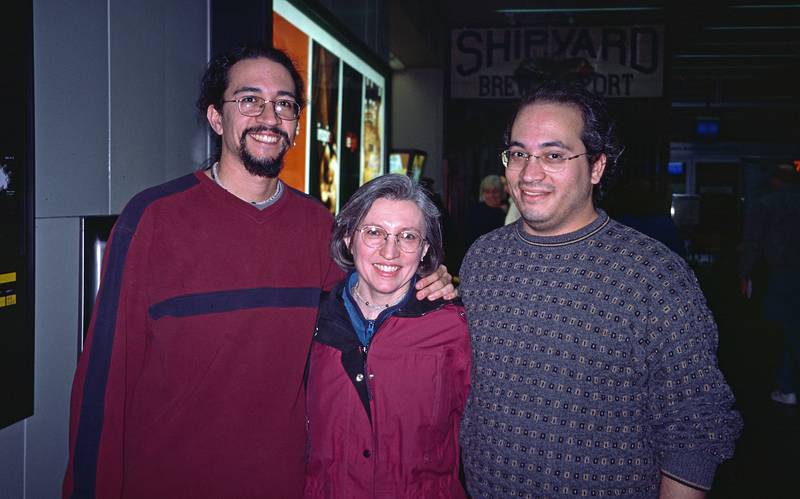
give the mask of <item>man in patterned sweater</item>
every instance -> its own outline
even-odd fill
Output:
[[[472,390],[461,430],[466,483],[472,497],[505,497],[608,496],[632,498],[703,497],[712,484],[718,463],[731,456],[742,424],[739,415],[730,409],[734,399],[716,363],[717,328],[694,276],[683,260],[657,241],[612,220],[593,203],[601,193],[601,179],[611,173],[622,150],[614,140],[614,127],[603,102],[583,89],[549,83],[521,101],[506,137],[508,149],[501,154],[513,199],[522,219],[482,236],[469,250],[461,268],[461,293],[466,306],[474,351]]]

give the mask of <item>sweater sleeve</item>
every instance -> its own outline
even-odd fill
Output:
[[[672,287],[665,287],[656,300],[659,308],[649,318],[649,336],[656,339],[648,356],[649,372],[648,401],[652,436],[660,461],[661,470],[665,475],[692,487],[707,490],[711,487],[718,463],[733,456],[734,444],[741,431],[742,421],[738,413],[732,409],[733,395],[717,365],[716,351],[718,344],[717,328],[696,280],[690,270],[684,267],[684,273],[678,271]]]
[[[103,498],[121,497],[123,478],[123,440],[125,425],[125,404],[135,376],[134,372],[142,359],[147,316],[141,286],[135,281],[148,275],[135,263],[142,260],[144,251],[140,244],[136,244],[133,232],[124,224],[124,212],[113,231],[104,255],[103,275],[84,348],[79,359],[72,389],[70,412],[69,460],[62,491],[64,498],[104,497]]]

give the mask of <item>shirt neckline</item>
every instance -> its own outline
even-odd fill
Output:
[[[525,231],[523,225],[525,221],[521,218],[516,221],[514,226],[514,230],[518,239],[524,243],[532,246],[553,247],[563,246],[580,242],[593,236],[607,226],[610,220],[609,216],[601,209],[596,209],[597,217],[589,224],[573,232],[552,236],[538,236],[529,234]]]
[[[284,188],[282,193],[274,202],[263,208],[259,207],[240,199],[220,186],[204,172],[206,170],[198,170],[194,174],[210,193],[222,203],[259,223],[275,218],[275,213],[286,205],[289,192],[289,188]]]

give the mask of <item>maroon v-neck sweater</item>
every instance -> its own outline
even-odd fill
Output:
[[[103,278],[86,345],[79,362],[72,393],[69,466],[64,484],[64,497],[193,498],[301,497],[305,432],[303,376],[321,290],[330,288],[344,276],[328,256],[332,217],[320,203],[289,187],[275,204],[261,211],[229,194],[199,171],[135,195],[118,219],[106,251]]]

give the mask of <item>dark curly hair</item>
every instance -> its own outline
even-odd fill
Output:
[[[599,184],[593,189],[593,200],[596,204],[605,196],[619,172],[620,164],[619,160],[625,148],[618,142],[616,123],[610,114],[605,100],[582,86],[570,81],[554,80],[543,83],[539,88],[524,96],[520,100],[506,129],[504,138],[506,145],[510,143],[511,130],[518,115],[524,108],[535,103],[552,103],[576,106],[581,112],[584,124],[581,139],[586,149],[590,167],[602,154],[606,154],[606,164],[603,176]]]
[[[196,102],[199,118],[202,122],[206,121],[206,114],[209,106],[213,106],[222,113],[222,101],[226,90],[229,84],[229,71],[238,62],[242,60],[264,58],[281,65],[289,72],[295,86],[294,95],[301,108],[305,106],[305,86],[302,78],[291,59],[285,52],[265,45],[240,45],[230,50],[217,55],[211,59],[202,78],[200,95]],[[213,161],[218,160],[220,155],[220,137],[213,133],[215,140],[215,149]]]

